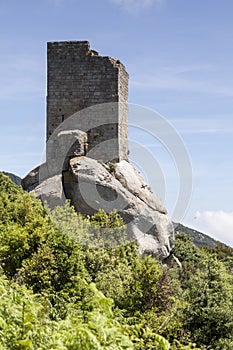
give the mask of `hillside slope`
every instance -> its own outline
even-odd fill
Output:
[[[18,176],[12,173],[6,172],[4,171],[0,172],[7,176],[17,185],[21,186],[21,178]]]
[[[213,248],[217,247],[217,245],[221,244],[225,246],[227,246],[221,242],[216,240],[205,234],[201,232],[183,225],[184,224],[178,223],[173,223],[174,225],[175,234],[181,233],[182,232],[187,234],[192,240],[195,245],[199,247],[204,246],[208,246],[209,248]]]

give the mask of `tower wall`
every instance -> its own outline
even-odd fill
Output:
[[[113,102],[119,102],[118,108],[114,110],[115,115],[112,123],[93,128],[90,122],[90,129],[87,131],[88,137],[89,150],[93,148],[98,144],[106,140],[115,139],[116,155],[116,160],[127,159],[128,153],[128,111],[127,107],[128,97],[128,75],[123,65],[120,61],[110,57],[102,57],[95,51],[90,49],[90,45],[88,41],[73,41],[69,42],[49,42],[47,48],[47,141],[55,129],[65,120],[75,113],[88,107],[99,104]]]

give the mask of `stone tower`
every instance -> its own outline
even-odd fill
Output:
[[[96,127],[94,122],[95,116],[93,113],[93,127],[91,122],[89,130],[83,130],[82,125],[82,120],[79,121],[79,129],[87,132],[88,138],[88,148],[89,150],[106,140],[114,139],[116,143],[114,144],[116,156],[114,160],[119,161],[128,158],[128,111],[127,107],[128,97],[128,75],[123,64],[120,61],[108,56],[105,57],[99,56],[98,52],[90,49],[90,45],[88,41],[67,41],[63,42],[49,42],[47,45],[47,141],[59,125],[76,112],[83,110],[91,106],[107,103],[114,103],[113,105],[118,107],[114,110],[115,116],[109,124],[100,125],[101,123]],[[102,156],[94,154],[93,158],[98,158]]]

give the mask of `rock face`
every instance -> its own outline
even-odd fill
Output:
[[[142,177],[130,163],[124,160],[118,163],[103,164],[94,159],[82,156],[70,159],[68,168],[61,177],[57,174],[43,180],[31,191],[37,196],[48,202],[51,207],[61,204],[65,197],[70,199],[76,210],[79,212],[90,215],[94,213],[101,208],[108,212],[115,210],[120,214],[126,223],[128,239],[138,241],[141,252],[149,253],[157,256],[163,259],[168,257],[173,246],[174,231],[173,226],[167,215],[166,210],[160,200],[144,181]],[[30,188],[33,188],[32,182],[25,180],[23,183],[30,183]]]
[[[66,197],[70,199],[77,211],[88,214],[92,214],[97,210],[102,207],[107,213],[115,209],[123,218],[127,226],[128,234],[129,238],[138,240],[141,252],[145,252],[158,255],[159,257],[164,258],[168,256],[173,246],[173,226],[166,214],[166,210],[158,197],[150,189],[136,170],[130,163],[124,160],[118,163],[102,164],[92,158],[79,157],[71,159],[69,170],[63,173],[63,184]]]
[[[34,169],[30,171],[30,172],[26,177],[22,179],[21,183],[23,188],[30,192],[31,191],[37,186],[39,185],[39,166]]]

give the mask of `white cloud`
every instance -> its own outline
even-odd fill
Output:
[[[1,78],[0,83],[0,100],[28,100],[37,99],[45,94],[44,75],[45,70],[39,60],[35,58],[22,56],[7,55],[0,58],[0,74]]]
[[[205,62],[196,64],[191,62],[192,63],[177,66],[169,62],[167,63],[157,62],[155,57],[153,56],[149,58],[140,57],[140,60],[135,62],[129,69],[131,70],[131,77],[130,84],[136,89],[147,91],[160,90],[160,91],[164,90],[176,92],[193,93],[214,95],[218,95],[226,97],[233,97],[233,88],[230,79],[226,78],[226,74],[230,67],[222,67],[218,65],[210,64]],[[138,70],[138,65],[140,65],[140,70]]]
[[[151,6],[155,4],[160,6],[163,1],[164,0],[110,0],[114,3],[120,6],[120,7],[128,12],[133,13],[135,13],[142,9],[151,7]]]
[[[227,116],[222,115],[216,116],[215,114],[215,118],[211,117],[206,118],[205,116],[200,117],[198,116],[194,118],[178,118],[172,119],[172,122],[177,129],[181,134],[198,134],[221,135],[226,135],[233,134],[232,115],[225,115]]]
[[[177,91],[209,94],[216,95],[221,95],[229,97],[233,97],[233,90],[232,86],[222,84],[218,82],[210,81],[207,80],[197,81],[192,78],[182,78],[179,74],[175,75],[162,74],[158,72],[153,73],[148,75],[135,76],[131,83],[134,88],[138,88],[144,90],[168,90]]]
[[[50,4],[51,3],[53,5],[58,6],[65,2],[65,0],[48,0]]]
[[[196,229],[205,233],[216,239],[233,247],[233,212],[226,212],[221,210],[219,211],[205,211],[201,212],[197,211],[195,215],[195,223],[193,220],[193,225]]]

